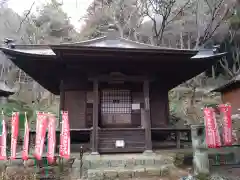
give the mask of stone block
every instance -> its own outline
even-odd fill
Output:
[[[104,180],[115,180],[118,176],[118,172],[114,170],[107,170],[109,171],[104,171]]]
[[[147,177],[156,176],[160,176],[160,169],[157,167],[147,167],[149,168],[145,168],[145,170]]]
[[[100,170],[89,170],[88,173],[88,180],[104,180],[104,175],[102,171]]]
[[[72,164],[72,168],[80,167],[80,160],[76,159],[74,163]]]
[[[145,161],[145,165],[148,166],[153,166],[155,164],[155,160],[153,159],[146,159]]]
[[[145,168],[137,168],[139,169],[135,169],[133,172],[133,177],[137,178],[141,178],[146,177],[146,173],[147,174],[145,170]]]
[[[166,176],[170,175],[171,171],[170,173],[171,170],[171,167],[169,166],[162,166],[160,169],[160,176]]]
[[[104,163],[102,163],[107,165],[105,165],[107,168],[111,168],[112,164],[112,160],[109,160]]]
[[[106,168],[109,166],[105,165],[107,164],[99,160],[94,160],[96,161],[91,161],[90,164],[90,168],[88,169],[96,169],[100,167]]]
[[[163,159],[155,159],[154,164],[157,165],[161,166],[161,165],[165,164]]]
[[[91,162],[89,161],[83,161],[83,167],[87,169],[90,169],[91,167]]]
[[[99,155],[93,155],[89,154],[91,155],[87,155],[86,154],[85,159],[89,161],[101,160],[101,156]]]
[[[172,164],[174,160],[170,158],[165,158],[162,162],[165,164]]]
[[[118,173],[118,178],[120,179],[124,179],[124,180],[128,178],[132,178],[134,176],[134,172],[131,170],[119,170]]]
[[[121,160],[111,160],[111,167],[115,168],[118,167],[123,167],[123,164]]]
[[[13,160],[9,160],[7,164],[7,166],[22,166],[23,164],[23,160],[21,159],[17,159]]]
[[[128,159],[126,162],[125,167],[128,168],[133,168],[135,165],[135,159]]]
[[[80,176],[80,171],[79,167],[75,167],[71,169],[71,177],[74,178],[79,178]]]
[[[135,160],[135,165],[138,166],[144,166],[145,164],[145,160],[143,159],[139,159]]]

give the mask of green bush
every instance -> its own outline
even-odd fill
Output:
[[[183,153],[177,153],[174,160],[174,165],[177,167],[182,166],[184,162],[185,154]]]
[[[208,174],[205,174],[201,173],[197,175],[194,177],[198,180],[209,180],[210,178]]]

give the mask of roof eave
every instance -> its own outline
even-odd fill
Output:
[[[230,81],[222,85],[221,86],[214,89],[209,92],[220,92],[220,93],[228,91],[227,89],[231,88],[231,86],[233,86],[238,83],[240,86],[240,81],[238,80],[234,80]]]
[[[15,49],[7,48],[4,47],[0,47],[0,49],[5,55],[13,57],[13,58],[20,55],[20,56],[24,56],[30,58],[38,58],[42,59],[46,58],[49,59],[53,59],[57,56],[54,54],[44,54],[30,53],[26,52],[28,51],[23,51]]]
[[[214,54],[206,55],[202,54],[198,54],[192,57],[191,59],[196,60],[202,60],[205,59],[203,60],[212,59],[218,60],[216,59],[220,58],[224,57],[227,53],[228,52],[226,52],[222,53]]]
[[[60,56],[69,58],[74,57],[72,58],[76,59],[76,56],[83,56],[92,57],[105,56],[109,57],[116,56],[120,58],[114,59],[110,59],[112,60],[110,61],[122,59],[120,57],[125,58],[129,57],[131,60],[133,57],[137,60],[138,58],[141,62],[145,57],[149,57],[166,56],[164,55],[177,57],[173,59],[183,59],[187,60],[194,56],[198,53],[198,51],[184,50],[163,49],[157,49],[145,48],[147,49],[139,48],[124,48],[104,47],[97,47],[83,46],[79,47],[75,46],[66,46],[58,45],[60,46],[52,45],[50,47],[57,56]],[[105,61],[107,60],[106,58]]]

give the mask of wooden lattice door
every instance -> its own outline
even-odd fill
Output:
[[[131,96],[131,92],[128,90],[116,89],[112,89],[110,90],[102,90],[101,93],[101,125],[104,127],[124,127],[131,126],[131,113],[132,109]]]

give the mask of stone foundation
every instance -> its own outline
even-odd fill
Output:
[[[71,177],[72,180],[80,179],[80,176],[84,179],[94,180],[109,179],[124,179],[131,178],[138,179],[139,177],[143,178],[154,177],[161,177],[166,176],[177,171],[173,164],[175,158],[176,152],[172,153],[160,152],[150,154],[127,154],[105,155],[93,155],[85,153],[83,157],[82,171],[80,175],[80,165],[79,154],[72,154],[72,156],[76,158],[73,164],[73,160],[64,160],[64,165],[61,171],[57,160],[55,166],[47,167],[49,174],[47,175],[56,179],[60,178],[60,176]],[[24,164],[22,160],[15,160],[11,161],[0,161],[0,171],[2,172],[4,169],[4,164],[7,166],[5,174],[14,178],[19,177],[20,180],[22,176],[28,177],[44,177],[44,172],[47,168],[36,168],[33,160],[28,160]],[[215,151],[209,154],[210,160],[215,158],[215,156],[210,156],[217,153]],[[227,153],[223,155],[227,155]],[[233,158],[231,155],[231,159]]]
[[[167,176],[170,170],[174,167],[173,162],[173,158],[171,157],[153,154],[152,155],[138,154],[119,154],[117,155],[100,155],[102,156],[88,155],[84,156],[83,171],[83,178],[91,180],[119,179],[134,178],[142,177],[163,176]],[[76,166],[76,163],[80,163],[79,161],[75,161],[74,166]]]

